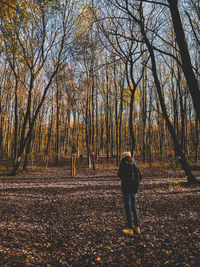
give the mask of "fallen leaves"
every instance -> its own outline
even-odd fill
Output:
[[[166,261],[165,263],[164,261],[164,265],[169,264],[170,261]]]
[[[164,265],[197,266],[200,249],[199,236],[199,204],[200,196],[197,188],[188,188],[181,186],[179,178],[170,171],[150,168],[142,170],[143,174],[143,179],[138,197],[138,207],[142,231],[140,236],[135,235],[132,237],[123,235],[122,231],[125,221],[124,209],[119,180],[116,176],[116,170],[99,170],[89,173],[80,173],[75,179],[67,176],[63,169],[48,170],[45,175],[37,174],[10,179],[6,182],[7,188],[0,180],[0,187],[4,191],[0,191],[0,210],[1,214],[0,225],[0,266],[7,264],[18,266],[26,265],[35,266],[45,265],[50,266],[66,265],[71,266],[113,265],[118,266],[160,266]]]

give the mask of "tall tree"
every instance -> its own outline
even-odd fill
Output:
[[[174,30],[176,37],[176,41],[178,45],[182,62],[182,69],[186,79],[187,83],[193,102],[195,111],[197,115],[197,117],[200,123],[200,104],[199,106],[200,98],[200,91],[197,79],[193,70],[193,67],[189,51],[187,39],[185,35],[181,19],[178,4],[178,0],[168,0],[169,7],[172,19]]]
[[[62,59],[64,54],[66,42],[72,32],[73,21],[72,20],[73,13],[71,12],[73,4],[64,2],[54,8],[54,5],[49,7],[48,3],[42,2],[30,2],[27,11],[29,16],[21,26],[19,30],[14,27],[10,29],[4,21],[4,31],[5,41],[9,47],[10,38],[15,38],[18,47],[18,51],[20,51],[21,59],[22,63],[26,66],[29,72],[27,91],[28,91],[27,102],[26,108],[24,112],[24,117],[20,137],[20,142],[18,151],[17,160],[14,166],[11,174],[15,175],[19,167],[22,155],[27,144],[31,136],[34,125],[41,108],[46,98],[47,93],[59,68]],[[49,70],[46,79],[46,84],[44,87],[42,96],[38,103],[35,113],[31,114],[32,96],[36,81],[48,65]],[[11,25],[15,25],[16,21],[19,23],[20,16],[13,16],[11,21]],[[31,120],[28,131],[26,130],[28,125],[29,118]],[[49,63],[53,60],[55,62],[49,68]],[[52,12],[47,12],[47,9],[51,9]]]

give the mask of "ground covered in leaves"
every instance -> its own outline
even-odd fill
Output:
[[[186,181],[182,171],[156,167],[141,168],[143,179],[138,196],[138,207],[141,225],[141,235],[127,236],[122,233],[125,218],[119,180],[116,175],[118,169],[90,170],[78,170],[76,176],[72,178],[68,169],[64,167],[52,168],[38,172],[32,172],[24,174],[20,174],[15,177],[0,177],[0,266],[128,266],[199,266],[200,244],[199,216],[200,212],[200,193],[199,186],[186,186]],[[194,173],[199,176],[199,172]]]

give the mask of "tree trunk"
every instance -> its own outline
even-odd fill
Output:
[[[98,159],[99,155],[99,121],[98,106],[98,89],[96,84],[96,100],[95,98],[96,102],[96,159]]]
[[[23,166],[23,170],[26,171],[27,169],[28,157],[28,153],[29,155],[31,145],[32,137],[32,131],[28,140],[28,142],[26,148],[25,157]]]
[[[100,127],[101,125],[100,134],[100,149],[102,155],[104,152],[104,142],[103,138],[104,132],[104,123],[103,108],[101,104],[101,118],[100,122],[101,120]]]
[[[111,157],[115,156],[114,155],[114,131],[113,127],[114,129],[113,124],[114,124],[113,121],[113,106],[111,106],[110,109],[111,110],[110,115],[110,141],[111,139],[110,145],[111,145],[110,149],[111,153]]]
[[[109,156],[110,152],[109,150],[110,136],[109,121],[109,81],[108,72],[106,68],[106,151],[107,161],[109,161]]]
[[[38,150],[37,149],[37,153],[39,153],[40,155],[42,143],[42,115],[41,118],[39,120],[39,124],[38,128],[39,126],[38,133],[38,146],[36,146]]]
[[[141,22],[140,27],[141,25],[141,32],[148,49],[150,54],[152,66],[152,71],[157,91],[159,98],[163,116],[165,120],[167,126],[172,138],[175,152],[178,156],[179,161],[182,166],[183,170],[184,170],[186,175],[187,175],[187,179],[189,183],[195,183],[196,179],[192,173],[190,168],[182,151],[181,145],[179,143],[173,126],[169,119],[164,101],[160,83],[157,73],[156,62],[154,52],[150,42],[146,34],[143,26]]]
[[[76,156],[74,152],[72,150],[71,163],[71,174],[73,177],[76,173]]]
[[[183,28],[179,12],[178,5],[178,1],[176,0],[168,0],[170,10],[172,18],[173,25],[176,37],[176,39],[180,52],[180,54],[182,62],[182,69],[186,79],[190,93],[192,98],[195,111],[197,115],[197,117],[200,123],[200,92],[197,79],[196,78],[193,69],[190,56],[187,42],[185,34]]]
[[[13,169],[10,174],[11,175],[16,175],[16,173],[19,167],[21,160],[22,155],[24,151],[24,149],[27,143],[27,141],[25,141],[26,129],[28,121],[28,120],[30,117],[31,104],[32,98],[32,92],[34,81],[34,77],[31,77],[29,89],[27,105],[25,114],[22,126],[21,134],[20,138],[20,142],[18,151],[17,162],[14,164]],[[29,127],[29,131],[32,131],[32,127]],[[28,135],[27,138],[29,138]],[[29,134],[30,136],[30,133]]]
[[[51,113],[51,121],[49,123],[48,129],[47,142],[45,150],[45,154],[44,157],[47,164],[47,158],[50,144],[51,138],[52,129],[53,121],[53,106],[52,104]]]
[[[16,76],[15,79],[15,83],[16,81],[15,88],[15,108],[14,106],[15,114],[15,118],[14,133],[14,148],[13,163],[13,167],[16,161],[17,152],[17,148],[18,132],[18,80]]]
[[[56,78],[56,160],[55,164],[56,166],[58,165],[59,157],[59,149],[60,143],[59,145],[60,138],[59,133],[60,135],[59,130],[59,114],[60,110],[59,105],[59,88],[58,81]]]
[[[121,88],[120,101],[120,107],[119,122],[119,158],[120,158],[122,151],[122,130],[123,114],[123,101],[124,103],[123,97],[123,93],[124,89],[122,84]]]
[[[0,85],[0,159],[4,158],[3,157],[3,124],[2,109],[2,98],[1,83]]]
[[[147,74],[147,70],[145,70],[145,71],[142,82],[142,159],[143,163],[146,163],[146,126],[147,110],[147,94],[146,90]]]
[[[135,137],[133,129],[133,109],[134,99],[135,89],[132,89],[131,92],[130,107],[129,123],[129,129],[131,140],[131,156],[133,156],[133,153],[135,149]]]
[[[195,128],[195,161],[197,164],[199,153],[199,123],[197,118],[196,117]]]
[[[119,130],[118,113],[118,91],[117,82],[116,69],[116,65],[114,62],[114,70],[113,68],[114,74],[114,81],[115,97],[115,138],[116,142],[115,140],[116,150],[116,163],[118,166],[119,162]]]
[[[90,108],[90,97],[89,92],[87,92],[87,96],[86,109],[86,117],[85,124],[86,134],[85,132],[86,136],[86,140],[87,154],[88,167],[91,168],[91,116],[90,111],[91,113]]]
[[[95,170],[95,152],[94,141],[95,131],[94,116],[94,89],[95,91],[94,84],[94,75],[92,70],[92,100],[91,98],[92,111],[91,126],[92,130],[91,128],[92,138],[91,136],[92,140],[92,162],[93,170]]]
[[[65,145],[65,149],[64,150],[66,155],[69,149],[69,145],[70,133],[70,111],[68,108],[67,113],[67,121],[66,132]]]

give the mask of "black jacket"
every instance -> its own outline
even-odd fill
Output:
[[[128,193],[137,193],[138,191],[139,182],[140,182],[142,178],[140,173],[139,168],[136,163],[131,160],[130,157],[125,157],[121,160],[118,172],[118,176],[121,180],[121,187],[123,192]]]

